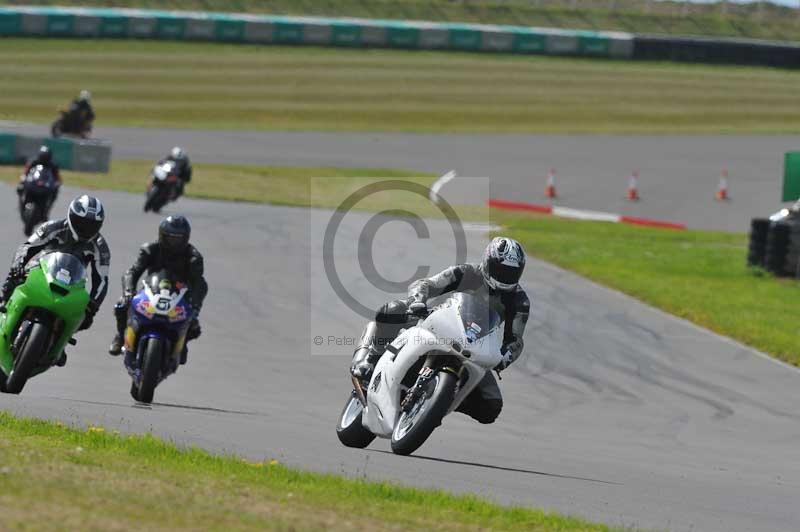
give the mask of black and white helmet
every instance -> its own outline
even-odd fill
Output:
[[[176,146],[171,149],[170,154],[170,159],[177,161],[182,161],[186,159],[186,153],[180,146]]]
[[[41,163],[48,164],[52,164],[52,153],[49,147],[45,145],[42,145],[39,150],[37,159]]]
[[[69,207],[67,220],[71,233],[76,240],[84,242],[93,240],[99,233],[105,217],[105,213],[104,208],[100,200],[92,196],[86,195],[82,195],[71,202]]]
[[[517,287],[525,267],[526,259],[525,252],[520,243],[515,240],[504,237],[496,237],[490,242],[485,251],[481,266],[484,281],[491,291],[512,291]]]

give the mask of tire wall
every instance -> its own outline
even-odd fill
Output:
[[[787,43],[742,39],[723,38],[679,37],[648,35],[635,35],[633,59],[681,61],[699,63],[719,63],[760,65],[789,68],[800,68],[800,46]]]
[[[765,233],[763,226],[764,220],[755,219],[752,223],[748,256],[748,265],[753,266],[762,266],[768,271],[779,276],[800,277],[800,220],[786,219],[769,224]],[[759,252],[763,248],[763,256],[759,257]]]

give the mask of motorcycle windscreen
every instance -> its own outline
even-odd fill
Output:
[[[48,254],[42,257],[41,262],[50,282],[56,281],[62,285],[69,286],[76,285],[86,280],[87,274],[84,264],[76,257],[70,254],[57,252]]]
[[[501,324],[501,319],[497,312],[490,308],[480,297],[466,293],[457,293],[453,297],[458,306],[463,326],[468,339],[475,341],[492,333]]]
[[[167,290],[169,294],[177,294],[184,285],[184,283],[176,278],[164,269],[159,271],[151,272],[150,273],[144,282],[153,294],[160,294],[163,290]]]
[[[52,189],[56,187],[56,183],[55,178],[51,170],[41,165],[37,165],[29,170],[29,171],[25,177],[24,184],[25,191],[31,193],[50,194]]]

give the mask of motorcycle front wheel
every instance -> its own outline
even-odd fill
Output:
[[[22,391],[31,374],[38,364],[48,343],[50,335],[50,330],[47,325],[40,323],[33,323],[27,337],[16,356],[13,369],[6,381],[5,388],[7,393],[18,394]]]
[[[166,349],[163,341],[156,338],[146,339],[147,343],[142,360],[141,377],[141,381],[138,388],[138,400],[143,403],[152,403],[155,389],[159,381],[159,376],[161,372],[162,364]]]
[[[419,448],[439,425],[446,414],[454,398],[458,378],[450,372],[438,371],[427,383],[422,395],[418,398],[402,412],[394,428],[391,439],[391,448],[394,453],[402,455],[409,455]]]
[[[339,417],[336,429],[337,436],[342,444],[348,447],[357,448],[366,448],[377,436],[363,426],[362,422],[363,406],[355,392],[353,390]]]
[[[157,212],[160,210],[163,205],[163,199],[160,197],[163,196],[160,186],[156,186],[151,184],[146,193],[146,198],[144,206],[144,211],[146,212],[150,211]]]

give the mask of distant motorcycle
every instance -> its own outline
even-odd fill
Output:
[[[128,313],[128,326],[125,337],[125,366],[132,379],[131,396],[142,403],[152,403],[156,386],[177,370],[193,314],[192,308],[187,299],[188,288],[183,282],[176,280],[164,270],[151,274],[149,278],[142,281],[142,289],[133,297]]]
[[[77,112],[72,112],[61,109],[60,116],[51,126],[51,135],[54,137],[60,137],[64,135],[75,135],[84,138],[89,138],[92,130],[92,121],[87,120]]]
[[[388,347],[374,369],[369,383],[364,383],[353,377],[353,389],[339,418],[336,430],[339,440],[347,447],[365,448],[378,436],[390,439],[393,453],[407,455],[418,449],[441,423],[444,417],[455,410],[480,382],[484,376],[502,361],[501,345],[503,333],[500,316],[479,297],[468,293],[455,293],[433,309],[414,326],[404,329]]]
[[[24,232],[26,236],[30,236],[36,226],[48,219],[50,210],[60,186],[52,170],[42,165],[37,165],[30,168],[22,181],[22,194],[20,200],[20,215],[24,225]]]
[[[27,274],[26,281],[15,289],[6,306],[5,313],[0,313],[0,392],[19,394],[30,378],[49,369],[56,363],[67,343],[74,344],[72,337],[83,321],[90,297],[86,288],[87,274],[83,262],[73,255],[62,253],[44,253],[30,261],[26,267]]]
[[[144,212],[152,211],[158,213],[169,202],[176,201],[180,195],[180,189],[179,185],[181,180],[177,164],[173,161],[164,161],[156,164],[151,173],[151,182],[146,193],[146,198],[144,206]]]

